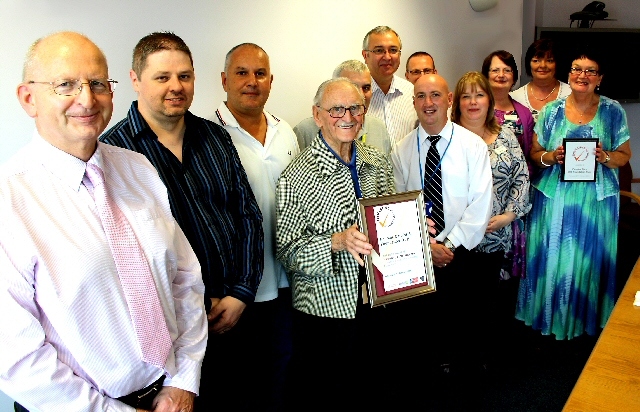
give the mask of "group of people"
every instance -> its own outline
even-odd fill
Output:
[[[513,55],[500,49],[488,55],[480,72],[467,72],[451,91],[428,52],[416,52],[407,59],[405,79],[397,75],[403,45],[397,32],[384,25],[367,32],[361,49],[364,62],[349,60],[339,64],[313,97],[312,115],[294,127],[265,110],[273,81],[268,54],[253,42],[237,45],[227,53],[220,79],[226,95],[210,121],[190,113],[195,79],[192,53],[181,38],[170,32],[156,32],[143,37],[134,48],[130,81],[138,97],[123,120],[105,132],[112,113],[112,96],[117,82],[109,77],[105,54],[83,34],[62,31],[37,40],[28,51],[17,99],[36,125],[32,142],[1,167],[0,177],[0,259],[2,290],[0,389],[16,400],[16,411],[89,410],[184,412],[229,408],[241,410],[346,409],[360,405],[372,362],[391,374],[395,367],[386,356],[413,350],[429,351],[429,360],[443,375],[460,366],[486,365],[503,319],[516,317],[543,333],[569,339],[602,328],[613,306],[618,202],[617,169],[631,158],[625,113],[618,103],[594,92],[603,78],[603,62],[588,49],[574,56],[566,84],[556,79],[553,44],[537,40],[526,53],[526,70],[534,80],[513,92],[519,74]],[[357,199],[421,189],[430,206],[431,253],[437,292],[379,308],[369,307],[364,259],[374,249],[363,228]],[[560,180],[564,137],[598,138],[596,182],[567,182]],[[424,331],[426,313],[430,320],[428,334]]]

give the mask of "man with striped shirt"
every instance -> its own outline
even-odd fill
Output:
[[[413,130],[417,125],[418,119],[412,102],[413,86],[409,81],[394,75],[400,66],[400,61],[402,44],[399,36],[394,30],[387,26],[378,26],[367,33],[364,39],[362,54],[372,76],[372,96],[368,114],[383,120],[386,125],[392,142],[392,146]]]
[[[254,301],[263,270],[263,242],[262,215],[229,134],[217,124],[194,115],[188,111],[193,98],[195,74],[190,50],[181,38],[172,33],[151,33],[141,39],[134,49],[132,70],[130,76],[139,100],[133,102],[128,115],[99,139],[104,142],[139,152],[145,155],[155,167],[167,187],[172,212],[188,238],[201,264],[205,290],[205,305],[208,315],[210,335],[202,371],[201,390],[196,406],[203,404],[212,391],[226,395],[213,398],[218,406],[223,399],[236,399],[230,392],[239,386],[231,374],[243,372],[244,358],[238,343],[239,337],[234,328],[246,306]]]

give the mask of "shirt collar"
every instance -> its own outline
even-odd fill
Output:
[[[48,142],[35,131],[32,143],[32,156],[46,169],[74,191],[79,191],[84,176],[87,163],[92,163],[104,170],[104,164],[102,154],[101,143],[98,142],[96,150],[88,162],[86,162],[74,156],[59,149]]]
[[[240,126],[235,118],[228,108],[226,102],[222,101],[215,113],[219,121],[222,126],[227,126],[236,128],[240,128]],[[262,111],[266,119],[268,128],[276,127],[281,120],[271,114],[265,110]]]
[[[345,163],[336,156],[329,148],[320,136],[320,133],[318,133],[310,146],[314,154],[314,158],[317,160],[319,171],[324,175],[330,175],[334,173],[341,167],[347,167]],[[379,158],[370,156],[371,151],[366,148],[365,144],[358,140],[354,140],[354,147],[356,167],[359,173],[363,168],[370,166],[380,167],[381,163]]]
[[[453,124],[451,120],[447,120],[447,122],[440,132],[434,135],[440,135],[441,137],[440,141],[449,141],[452,135],[453,128]],[[427,139],[430,134],[426,132],[421,123],[418,127],[418,131],[420,136],[420,143],[425,144],[428,139]]]
[[[402,94],[402,91],[398,88],[396,86],[396,75],[393,75],[391,84],[388,92],[387,95],[396,93],[397,92],[401,94]],[[375,80],[375,79],[372,78],[372,88],[373,92],[374,92],[378,91],[382,93],[381,89]]]
[[[130,128],[130,135],[134,137],[140,139],[142,136],[141,132],[148,132],[157,138],[155,134],[151,129],[149,125],[143,117],[138,108],[138,101],[133,101],[127,116],[128,123]],[[185,124],[188,131],[190,122],[191,124],[191,120],[194,116],[191,112],[187,111],[184,116]],[[185,132],[185,139],[188,133],[189,132]]]

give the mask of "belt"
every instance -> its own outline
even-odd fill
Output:
[[[118,398],[116,399],[132,407],[141,409],[152,410],[152,404],[153,400],[159,391],[162,389],[165,377],[164,375],[150,385],[144,388],[127,395]]]

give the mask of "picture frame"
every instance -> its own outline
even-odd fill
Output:
[[[599,139],[595,138],[563,138],[563,145],[565,152],[564,161],[561,168],[561,181],[566,182],[595,182],[596,178],[597,163],[595,153]]]
[[[434,292],[436,289],[425,205],[422,190],[361,199],[359,201],[362,220],[362,230],[368,237],[373,249],[371,254],[364,257],[367,280],[368,299],[371,307],[383,305]]]

